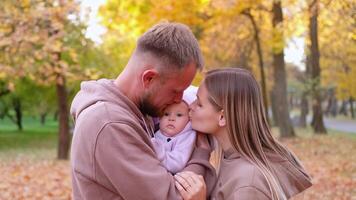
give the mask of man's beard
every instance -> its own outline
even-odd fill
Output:
[[[153,105],[150,101],[150,96],[152,95],[146,94],[141,98],[141,99],[139,103],[139,110],[144,114],[151,115],[149,116],[155,117],[159,117],[161,115],[161,111],[158,107]]]

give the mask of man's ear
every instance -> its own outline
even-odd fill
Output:
[[[142,81],[144,88],[146,88],[150,87],[150,86],[153,82],[153,80],[158,79],[159,75],[157,71],[154,69],[147,69],[149,70],[145,70],[142,74]]]
[[[223,114],[223,112],[222,112],[219,117],[219,119],[218,123],[220,127],[222,127],[226,125],[226,120]]]

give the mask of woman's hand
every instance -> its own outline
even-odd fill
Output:
[[[178,173],[174,176],[176,180],[175,185],[177,186],[176,187],[180,193],[184,200],[206,200],[206,185],[202,176],[189,171],[185,171],[183,172]]]

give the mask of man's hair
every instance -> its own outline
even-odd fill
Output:
[[[175,23],[164,22],[156,24],[152,27],[139,38],[137,44],[137,51],[141,53],[149,52],[160,60],[165,65],[169,66],[173,66],[179,70],[184,68],[188,64],[192,62],[195,64],[197,69],[201,70],[203,67],[203,60],[200,48],[197,40],[191,31],[188,26],[180,23]]]

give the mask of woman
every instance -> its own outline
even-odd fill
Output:
[[[211,194],[209,199],[237,199],[241,200],[262,199],[287,199],[303,191],[312,185],[310,178],[295,156],[272,137],[264,111],[261,93],[257,82],[249,71],[238,68],[229,68],[209,71],[198,91],[197,99],[191,107],[191,116],[192,126],[195,130],[213,135],[217,139],[221,152],[217,168],[218,180]],[[206,199],[206,191],[203,179],[199,176],[188,172],[175,175],[177,187],[184,199]]]

